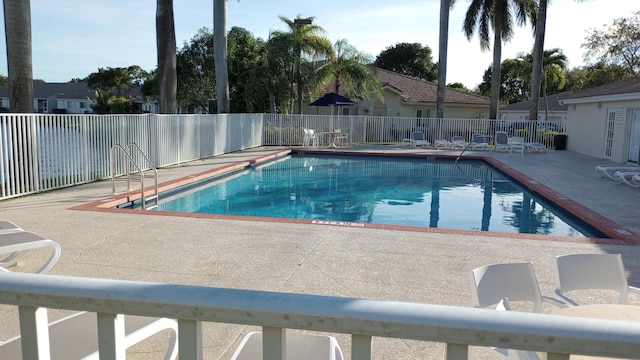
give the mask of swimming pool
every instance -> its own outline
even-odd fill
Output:
[[[317,222],[338,222],[352,224],[384,224],[419,227],[552,235],[576,237],[602,237],[600,233],[524,189],[505,175],[481,161],[461,161],[457,163],[450,159],[437,159],[367,156],[294,154],[285,158],[163,194],[156,209],[165,211],[311,220]]]

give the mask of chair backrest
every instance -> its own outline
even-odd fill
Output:
[[[452,136],[451,141],[454,142],[465,142],[465,140],[464,136],[457,135],[453,135],[455,136]]]
[[[571,255],[556,256],[557,293],[564,297],[566,292],[577,290],[587,290],[591,289],[612,290],[620,292],[619,304],[626,302],[629,289],[621,254],[569,254]]]
[[[509,144],[508,143],[508,136],[507,132],[502,131],[498,131],[495,133],[495,137],[494,139],[496,144],[505,145]]]
[[[502,263],[487,265],[474,269],[470,273],[475,303],[474,307],[484,308],[497,305],[504,296],[513,301],[519,301],[533,304],[533,312],[539,312],[542,300],[542,298],[537,280],[531,263]]]
[[[425,134],[421,131],[413,131],[412,135],[412,139],[415,140],[425,140]]]
[[[476,144],[480,143],[484,143],[485,142],[485,138],[484,134],[483,134],[476,133],[472,134],[472,143],[476,143]]]

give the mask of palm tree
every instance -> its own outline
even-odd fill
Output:
[[[173,4],[173,0],[157,0],[156,21],[156,32],[158,69],[157,74],[159,93],[159,112],[163,114],[172,114],[176,112],[177,82],[177,70],[175,28],[174,23]]]
[[[494,33],[493,48],[493,56],[490,99],[491,97],[489,119],[496,119],[498,106],[501,80],[500,73],[502,42],[507,42],[512,38],[513,32],[512,5],[515,9],[517,22],[520,26],[526,24],[527,20],[531,19],[534,25],[537,14],[537,3],[533,0],[472,0],[469,8],[465,16],[463,29],[466,37],[470,40],[477,28],[478,35],[480,39],[481,50],[485,51],[490,48],[490,31],[492,27]]]
[[[342,39],[337,41],[334,46],[334,51],[330,58],[316,71],[315,75],[314,90],[324,87],[332,78],[335,82],[334,93],[340,94],[341,85],[350,97],[364,97],[368,98],[371,94],[375,95],[381,100],[383,99],[382,92],[382,87],[375,73],[375,69],[369,66],[374,61],[368,54],[360,52],[346,40]]]
[[[8,71],[10,111],[20,113],[34,113],[33,92],[32,49],[30,8],[30,1],[26,0],[4,0],[3,4],[6,38]]]
[[[301,64],[303,58],[310,59],[317,59],[321,57],[329,58],[333,51],[330,41],[324,36],[325,30],[321,27],[312,23],[308,24],[304,23],[298,24],[284,16],[279,16],[280,20],[284,22],[289,26],[292,37],[292,62],[296,64]],[[297,87],[297,104],[299,113],[302,114],[303,90],[305,85],[304,78],[302,71],[302,66],[297,66],[295,76]],[[297,19],[303,19],[299,14]],[[313,21],[313,16],[307,19]],[[295,37],[295,45],[293,40]]]
[[[539,92],[541,91],[546,100],[547,93],[556,93],[565,86],[566,80],[565,76],[568,63],[568,59],[561,49],[555,48],[543,51],[543,68],[541,74],[541,85]],[[522,77],[526,81],[531,84],[533,75],[533,64],[535,61],[534,53],[519,55],[518,60],[520,64],[518,76]],[[533,98],[533,93],[530,97]]]
[[[546,29],[546,17],[548,4],[548,0],[539,0],[539,8],[536,27],[533,55],[533,63],[531,87],[531,97],[529,119],[536,122],[538,118],[538,107],[541,84],[543,63],[543,58],[544,40]],[[580,2],[583,0],[575,0]]]
[[[214,56],[215,68],[217,105],[218,113],[228,113],[230,108],[229,99],[229,85],[227,63],[227,33],[226,29],[227,19],[227,0],[214,0]]]
[[[446,87],[447,56],[448,48],[448,34],[449,10],[453,8],[456,0],[441,0],[440,7],[439,39],[439,50],[438,73],[437,102],[436,115],[438,119],[444,118],[444,107]]]

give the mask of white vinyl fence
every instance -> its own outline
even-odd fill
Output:
[[[428,140],[433,144],[436,139],[451,140],[451,136],[458,135],[464,136],[466,140],[470,141],[472,133],[478,133],[493,136],[496,131],[505,131],[511,136],[521,136],[530,141],[541,142],[548,148],[554,148],[554,136],[564,132],[564,123],[559,121],[518,122],[514,121],[479,119],[451,119],[396,117],[324,115],[291,115],[265,114],[264,121],[264,145],[299,146],[303,143],[303,129],[308,128],[313,129],[320,133],[338,129],[342,132],[348,134],[348,141],[353,144],[379,144],[398,143],[410,137],[413,131],[422,131]]]
[[[260,146],[300,146],[303,142],[303,129],[311,128],[320,132],[339,130],[348,135],[348,143],[370,145],[400,143],[411,136],[412,131],[422,131],[432,144],[437,138],[450,140],[452,135],[463,135],[468,142],[474,132],[491,135],[500,130],[507,131],[510,136],[523,136],[529,141],[543,142],[549,149],[554,147],[554,136],[565,130],[562,122],[522,122],[492,121],[485,119],[449,119],[359,116],[253,114],[183,115],[65,115],[43,114],[0,114],[0,200],[33,193],[86,183],[110,177],[109,152],[114,145],[126,146],[131,143],[137,144],[157,168]],[[125,173],[125,161],[115,164],[116,176]]]
[[[161,167],[213,156],[262,145],[262,114],[186,115],[64,115],[42,114],[0,114],[0,199],[8,198],[105,179],[111,176],[109,158],[112,146],[117,145],[125,146],[131,143],[136,143],[157,167]],[[116,176],[125,171],[123,166],[117,166]]]

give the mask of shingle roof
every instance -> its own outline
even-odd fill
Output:
[[[95,91],[88,88],[87,84],[83,82],[55,83],[48,83],[34,82],[33,87],[34,99],[46,99],[53,96],[59,99],[95,99]],[[9,88],[0,88],[0,97],[9,97]]]
[[[437,84],[432,82],[427,81],[400,74],[390,71],[378,68],[377,73],[378,78],[382,85],[392,87],[398,91],[409,101],[429,103],[437,103]],[[445,103],[484,105],[489,105],[490,99],[486,97],[463,91],[447,87],[445,94]]]
[[[431,103],[435,104],[437,101],[437,84],[432,82],[427,81],[400,74],[377,67],[376,72],[379,81],[383,87],[389,88],[398,93],[408,101],[423,103]],[[452,104],[489,105],[490,99],[486,97],[463,91],[447,87],[445,93],[445,103]],[[325,92],[335,92],[335,78],[324,88]],[[342,87],[339,95],[348,96]]]
[[[561,97],[561,99],[570,99],[592,97],[596,96],[620,94],[640,92],[640,77],[636,77],[616,82],[595,87],[587,89]]]
[[[546,96],[546,104],[544,97],[540,97],[538,104],[538,110],[545,110],[547,103],[549,111],[567,111],[568,105],[561,105],[558,100],[570,94],[570,92],[565,92]],[[529,111],[531,101],[527,100],[522,102],[514,103],[500,108],[500,111]]]

